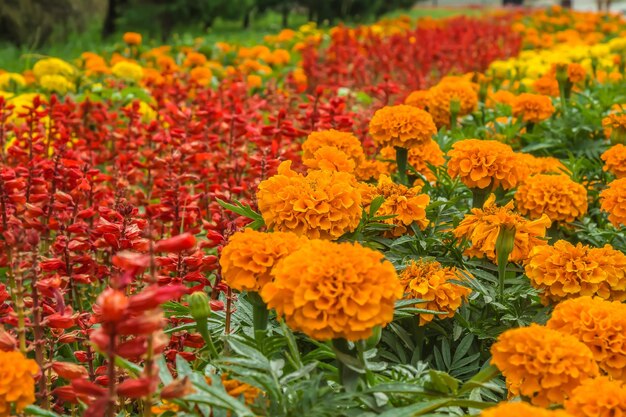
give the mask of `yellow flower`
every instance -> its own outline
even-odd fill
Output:
[[[491,363],[498,367],[505,378],[510,393],[515,396],[519,395],[527,397],[535,405],[546,407],[552,404],[561,404],[581,382],[589,378],[597,376],[599,372],[597,364],[593,361],[593,355],[589,348],[574,337],[533,323],[530,327],[517,328],[505,331],[491,347],[492,358]]]
[[[614,417],[626,415],[626,387],[622,381],[614,381],[607,377],[596,377],[598,378],[589,379],[573,390],[572,394],[565,402],[565,410],[575,417]]]
[[[35,64],[33,68],[33,72],[37,80],[41,79],[42,76],[47,75],[60,75],[70,79],[74,77],[76,73],[76,71],[74,67],[68,63],[60,59],[56,58],[47,58],[40,60]]]
[[[437,129],[430,115],[425,111],[409,105],[397,105],[395,106],[386,106],[376,111],[369,124],[369,133],[377,144],[381,146],[391,146],[409,149],[413,147],[419,146],[430,141],[437,132]]]
[[[601,155],[601,158],[605,163],[602,170],[607,171],[615,175],[617,179],[626,177],[626,147],[622,144],[617,144],[606,151]]]
[[[442,267],[438,261],[415,261],[411,260],[399,276],[404,289],[404,299],[420,299],[426,302],[415,304],[417,308],[446,313],[435,316],[434,314],[420,314],[420,325],[424,325],[433,320],[434,317],[445,318],[452,317],[470,293],[470,289],[454,283],[450,280],[464,281],[464,276],[454,267]]]
[[[123,36],[123,41],[128,45],[140,45],[142,41],[142,36],[140,33],[132,32],[125,32]]]
[[[601,210],[606,212],[609,214],[608,219],[617,229],[622,225],[626,224],[626,178],[620,178],[609,183],[607,189],[603,190],[600,194]]]
[[[555,109],[549,96],[526,93],[522,93],[514,99],[512,108],[514,116],[522,118],[524,122],[538,123],[551,117],[555,110]]]
[[[549,410],[533,406],[523,402],[502,402],[493,407],[481,412],[480,417],[574,417],[564,410]]]
[[[236,233],[230,237],[227,245],[223,248],[220,259],[220,263],[224,280],[231,288],[241,291],[253,291],[258,292],[272,279],[270,273],[278,261],[297,249],[308,240],[289,232],[262,233],[248,228],[243,231]]]
[[[554,310],[550,319],[547,323],[548,327],[576,337],[590,348],[600,368],[614,379],[626,381],[626,306],[620,302],[610,302],[600,298],[580,297],[560,302]]]
[[[368,207],[372,200],[378,196],[384,196],[384,201],[376,213],[377,216],[386,216],[393,215],[396,216],[382,221],[384,223],[396,226],[387,234],[393,236],[401,236],[410,231],[409,226],[415,222],[421,230],[425,229],[429,222],[426,216],[426,211],[430,198],[427,194],[420,194],[421,187],[417,187],[407,188],[406,186],[392,182],[390,178],[385,175],[380,175],[378,186],[370,196],[370,200],[362,203]]]
[[[364,161],[364,152],[360,140],[350,132],[342,132],[332,129],[310,133],[302,145],[302,149],[303,153],[302,158],[304,164],[311,169],[327,169],[351,172]],[[327,162],[331,162],[337,158],[341,158],[343,169],[334,169],[326,163],[326,168],[322,166]],[[334,153],[330,148],[335,148]],[[338,152],[344,154],[339,156]],[[337,166],[334,162],[330,164]],[[323,157],[327,155],[330,157]]]
[[[39,84],[41,87],[49,92],[55,92],[62,95],[66,94],[69,91],[75,91],[75,84],[68,80],[62,75],[43,75],[39,80]]]
[[[12,85],[19,86],[17,87],[22,87],[26,85],[26,80],[21,74],[15,73],[4,73],[0,75],[0,90],[5,90],[12,89]]]
[[[587,211],[588,206],[587,199],[587,191],[584,186],[573,181],[566,175],[556,175],[540,174],[528,177],[518,189],[515,195],[515,199],[518,210],[531,218],[538,218],[546,214],[554,222],[571,222],[583,216]]]
[[[291,170],[291,161],[285,161],[278,167],[278,174],[260,183],[257,193],[258,206],[267,226],[271,229],[284,232],[291,231],[299,235],[304,235],[310,238],[336,239],[345,233],[355,230],[360,221],[362,212],[361,197],[355,178],[350,174],[343,172],[321,171],[310,171],[305,177]]]
[[[527,174],[526,168],[516,163],[516,155],[510,146],[494,140],[466,139],[455,143],[448,153],[449,158],[448,165],[448,174],[453,178],[459,177],[464,184],[471,188],[494,189],[501,185],[504,190],[514,188]]]
[[[567,241],[559,240],[552,246],[541,246],[533,249],[525,266],[525,271],[533,287],[543,290],[542,297],[545,301],[559,301],[566,298],[581,296],[599,296],[605,299],[621,301],[626,300],[626,255],[606,244],[603,248],[592,248],[579,243],[575,246]]]
[[[318,340],[327,340],[339,338],[355,341],[370,337],[374,327],[387,325],[393,318],[395,301],[402,296],[402,287],[392,264],[385,260],[382,253],[363,247],[357,243],[335,243],[327,241],[313,240],[282,260],[273,270],[274,280],[263,288],[261,294],[268,307],[275,309],[278,315],[284,318],[290,327]]]
[[[518,263],[523,262],[527,259],[531,250],[535,247],[548,244],[544,239],[546,231],[550,226],[550,219],[545,215],[535,221],[530,221],[513,211],[513,203],[509,202],[506,206],[500,207],[495,204],[495,198],[492,194],[485,203],[482,209],[473,208],[470,214],[466,214],[464,218],[454,230],[454,234],[457,239],[466,239],[472,244],[465,252],[466,256],[481,258],[485,257],[493,262],[497,262],[496,253],[496,242],[502,228],[515,231],[514,245],[509,257],[509,261]]]
[[[35,402],[34,377],[40,371],[36,361],[25,358],[20,352],[15,351],[11,352],[0,351],[0,417],[8,417],[12,415],[12,405],[14,405],[17,412],[21,413],[24,408]]]
[[[116,77],[125,80],[125,81],[138,82],[143,78],[143,68],[139,65],[135,63],[126,61],[120,61],[115,64],[111,69],[112,74]]]

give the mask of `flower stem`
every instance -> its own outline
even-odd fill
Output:
[[[483,189],[479,188],[471,188],[472,196],[472,208],[482,208],[485,202],[491,191],[491,186]]]
[[[252,305],[253,317],[253,323],[255,338],[258,344],[261,344],[264,339],[268,323],[269,311],[266,305],[263,301],[259,294],[255,292],[248,293],[248,297]]]
[[[341,338],[339,339],[333,339],[332,343],[337,357],[339,376],[339,380],[347,392],[355,392],[358,385],[361,374],[354,369],[347,365],[348,361],[356,363],[360,362],[356,349],[351,349],[346,339]]]
[[[400,147],[395,147],[396,153],[396,160],[398,171],[398,178],[399,182],[403,185],[408,185],[407,169],[408,161],[408,149]]]

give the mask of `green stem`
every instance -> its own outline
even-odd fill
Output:
[[[360,373],[346,365],[342,359],[338,357],[337,359],[339,375],[339,380],[347,392],[355,392],[359,382],[361,375]],[[342,338],[338,339],[333,339],[332,344],[336,353],[342,356],[353,358],[356,363],[359,359],[356,349],[350,349],[350,347],[347,340]]]
[[[396,160],[398,171],[398,178],[399,182],[403,185],[408,185],[407,169],[408,165],[408,149],[400,147],[395,147],[396,153]]]
[[[248,298],[251,303],[252,307],[253,317],[253,323],[255,338],[259,344],[264,340],[268,324],[269,318],[269,311],[266,305],[263,301],[259,294],[255,292],[250,292],[252,293],[248,293]]]
[[[482,208],[489,195],[491,191],[491,186],[483,189],[477,188],[471,188],[472,196],[473,196],[472,203],[472,208]]]
[[[213,341],[210,333],[208,329],[208,321],[205,317],[204,319],[196,319],[196,326],[198,331],[203,338],[206,344],[209,349],[212,358],[218,358],[219,354]]]

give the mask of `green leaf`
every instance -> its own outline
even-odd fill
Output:
[[[439,399],[420,403],[418,403],[405,407],[393,409],[380,414],[380,417],[411,417],[422,416],[429,412],[434,411],[449,404],[451,400],[447,399]]]
[[[248,205],[243,204],[235,199],[233,204],[228,203],[216,197],[217,202],[224,208],[230,211],[252,220],[254,221],[247,226],[253,229],[257,230],[265,225],[264,219],[260,214],[256,212]]]
[[[30,405],[24,408],[25,415],[32,416],[53,417],[61,417],[60,415],[51,411],[45,410],[35,405]]]
[[[488,382],[497,377],[500,373],[499,369],[493,365],[490,365],[484,368],[473,377],[464,384],[459,391],[459,394],[463,394],[468,392],[475,388],[482,387]]]
[[[123,358],[119,356],[115,356],[115,364],[120,367],[126,370],[131,374],[134,376],[138,376],[143,371],[142,367]]]

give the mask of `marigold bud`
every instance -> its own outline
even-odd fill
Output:
[[[211,315],[210,301],[206,293],[199,291],[192,293],[189,297],[189,305],[191,312],[192,317],[197,321],[199,320],[206,319]]]

